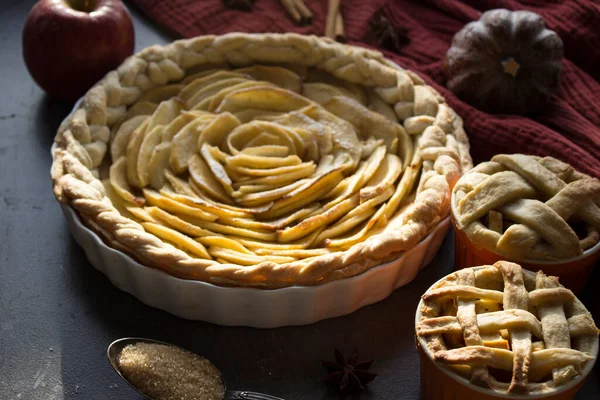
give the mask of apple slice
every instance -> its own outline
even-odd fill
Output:
[[[160,194],[173,200],[189,206],[199,208],[205,211],[216,215],[220,218],[250,218],[251,214],[245,212],[237,211],[221,207],[216,204],[194,197],[172,192],[168,190],[163,189],[160,190]]]
[[[152,131],[148,132],[144,137],[139,150],[137,158],[137,170],[138,180],[140,187],[146,187],[150,182],[150,174],[149,163],[153,152],[161,140],[161,134],[165,127],[161,125],[155,127]]]
[[[206,100],[202,103],[196,106],[201,109],[205,109],[209,111],[218,113],[221,111],[216,111],[222,102],[227,96],[240,90],[242,90],[257,87],[273,87],[272,83],[261,81],[252,81],[254,80],[244,82],[222,89],[211,98]]]
[[[287,243],[267,242],[259,240],[239,237],[231,237],[242,244],[249,249],[255,252],[259,249],[286,250],[296,250],[305,249],[311,246],[317,236],[322,230],[322,227],[320,229],[307,236],[306,236],[299,240],[293,242]]]
[[[156,224],[149,222],[144,222],[142,225],[146,231],[153,234],[161,239],[171,243],[176,247],[194,256],[197,256],[204,259],[212,259],[204,246],[190,238],[174,230],[161,225]]]
[[[316,170],[316,166],[312,162],[308,167],[295,171],[278,175],[272,176],[268,176],[250,179],[238,182],[241,185],[270,185],[274,187],[283,186],[295,182],[300,179],[306,178],[314,174]]]
[[[196,115],[187,112],[183,112],[168,124],[165,128],[162,133],[162,142],[171,142],[174,136],[189,123],[197,117]]]
[[[212,98],[222,90],[228,88],[247,82],[255,82],[245,78],[232,78],[228,79],[220,80],[209,85],[198,89],[189,99],[185,100],[186,108],[191,109],[196,108],[202,110],[208,110],[208,106]]]
[[[273,120],[272,122],[291,128],[299,134],[303,140],[306,151],[306,157],[309,159],[318,160],[320,156],[330,154],[333,150],[332,131],[308,116],[300,112],[291,112]]]
[[[385,158],[382,161],[374,175],[360,191],[360,197],[361,203],[382,193],[389,187],[393,187],[395,182],[402,172],[402,163],[398,156],[391,154],[386,154]]]
[[[216,236],[204,236],[196,238],[195,240],[201,243],[205,246],[210,247],[215,246],[225,248],[242,253],[247,254],[255,254],[249,250],[245,247],[239,242],[233,239],[227,237],[215,235]]]
[[[341,96],[352,98],[357,101],[361,99],[348,89],[327,84],[327,83],[316,82],[314,83],[304,83],[302,86],[302,95],[307,98],[321,105],[326,103],[334,97]]]
[[[125,154],[126,150],[130,137],[134,130],[147,121],[149,117],[146,115],[140,115],[133,118],[125,122],[120,126],[112,140],[111,145],[111,159],[114,161],[118,159]]]
[[[387,220],[391,220],[393,216],[406,197],[411,191],[420,173],[422,165],[422,160],[419,155],[415,155],[409,167],[405,169],[401,179],[396,187],[395,192],[391,198],[384,207]]]
[[[313,202],[317,199],[325,192],[329,191],[343,179],[341,168],[339,168],[317,177],[311,179],[303,185],[274,202],[270,210],[258,216],[264,219],[275,218]]]
[[[395,123],[399,123],[398,118],[394,111],[394,109],[389,105],[376,93],[371,89],[367,90],[368,105],[369,109],[379,113],[389,120],[389,121]]]
[[[130,184],[136,187],[141,188],[137,172],[137,160],[140,148],[144,138],[144,136],[148,128],[150,119],[148,119],[131,133],[126,150],[126,167],[127,179]]]
[[[113,137],[119,129],[122,124],[138,116],[150,116],[155,111],[158,106],[158,104],[147,102],[138,102],[133,104],[121,118],[116,122],[115,122],[111,128],[111,137]]]
[[[149,182],[151,187],[157,190],[161,189],[165,183],[165,173],[170,163],[170,156],[172,147],[172,143],[166,142],[156,146],[150,158],[147,169],[150,173],[150,180]]]
[[[279,117],[286,114],[280,112],[258,109],[243,109],[232,114],[236,116],[241,123],[246,123],[255,120],[271,120]]]
[[[254,65],[254,66],[242,68],[234,70],[236,72],[248,75],[259,81],[265,81],[270,82],[279,87],[299,93],[301,85],[301,79],[295,72],[281,67],[275,66]]]
[[[240,265],[251,266],[259,264],[263,262],[270,262],[280,264],[291,262],[296,260],[296,258],[284,256],[260,256],[244,253],[221,247],[213,246],[209,248],[210,255],[218,259],[222,259],[227,262]]]
[[[227,134],[240,125],[240,122],[233,114],[226,112],[225,113],[219,114],[203,129],[199,136],[197,144],[200,150],[205,143],[214,146],[220,146]]]
[[[322,106],[328,111],[349,122],[356,128],[362,140],[366,140],[370,137],[374,137],[379,139],[383,139],[389,153],[396,153],[398,146],[398,138],[400,134],[398,124],[393,124],[386,118],[380,114],[370,110],[353,99],[339,96],[333,98]]]
[[[287,112],[296,110],[311,104],[309,100],[294,92],[279,88],[265,85],[238,90],[227,95],[216,109],[217,113],[228,111],[233,113],[247,108],[263,109],[272,111]]]
[[[222,202],[231,204],[231,199],[229,195],[225,190],[221,184],[217,181],[212,172],[202,157],[195,153],[189,160],[189,169],[190,177],[196,184],[198,186],[210,196]]]
[[[145,207],[127,206],[126,208],[128,212],[135,216],[135,218],[142,222],[150,222],[158,224],[161,224],[161,222],[153,217],[152,217],[148,211],[150,209],[149,207]]]
[[[328,247],[338,248],[336,247],[344,248],[348,248],[357,243],[364,241],[366,237],[380,231],[380,229],[374,229],[375,232],[368,232],[373,228],[377,226],[378,222],[385,218],[385,208],[381,207],[373,214],[369,220],[359,231],[352,235],[348,237],[337,239],[333,239],[325,238],[325,245]],[[340,226],[347,222],[342,220]]]
[[[361,189],[373,176],[379,167],[386,154],[386,146],[380,146],[370,155],[368,159],[360,164],[359,167],[353,175],[345,189],[332,203],[335,204],[349,197]]]
[[[205,229],[225,235],[230,236],[238,236],[255,239],[273,242],[275,239],[275,233],[256,229],[248,229],[226,225],[221,224],[217,222],[211,222],[202,220],[186,215],[181,215],[181,219]]]
[[[242,152],[234,156],[227,157],[226,166],[232,168],[236,167],[257,168],[255,169],[272,168],[297,165],[302,163],[302,159],[296,155],[292,155],[284,157],[262,156],[257,156],[246,154],[243,152],[248,149],[244,149]],[[288,148],[277,146],[282,149],[287,153]]]
[[[285,249],[281,250],[267,249],[260,249],[256,249],[256,254],[263,256],[286,256],[303,259],[320,256],[334,252],[334,250],[328,248],[314,249]]]
[[[226,71],[231,69],[230,65],[226,62],[219,63],[214,63],[200,64],[196,66],[192,67],[187,70],[187,75],[181,82],[186,85],[200,78],[219,72]]]
[[[122,156],[115,162],[111,166],[109,170],[109,177],[111,185],[117,194],[126,201],[134,204],[141,205],[145,204],[145,198],[137,196],[133,194],[133,188],[129,185],[127,177],[127,161],[125,156]]]
[[[322,210],[322,212],[316,211],[318,214],[306,218],[294,226],[281,230],[277,231],[277,236],[278,242],[287,243],[299,239],[312,233],[322,227],[327,226],[332,222],[337,220],[354,208],[359,205],[359,197],[358,194],[349,198],[326,210]]]
[[[149,102],[158,104],[164,101],[172,98],[177,96],[179,92],[183,89],[184,85],[180,84],[169,84],[171,85],[166,85],[154,87],[147,90],[138,98],[137,102]]]
[[[284,146],[288,148],[290,154],[295,154],[300,156],[303,149],[299,149],[296,144],[300,139],[294,138],[289,129],[272,122],[264,121],[255,121],[242,125],[231,131],[227,138],[226,147],[229,153],[233,155],[237,154],[246,147],[255,147],[270,144]],[[265,138],[260,141],[256,138],[261,135]]]
[[[209,213],[197,208],[191,207],[173,200],[161,195],[156,191],[148,189],[143,189],[144,195],[148,203],[149,204],[173,213],[178,214],[191,216],[195,218],[207,221],[214,221],[218,218],[216,215]]]
[[[203,128],[207,125],[207,121],[205,119],[197,118],[183,127],[173,138],[173,147],[170,160],[171,168],[176,174],[180,174],[186,171],[189,160],[193,155],[197,153],[197,145],[198,139]]]
[[[117,210],[120,214],[128,218],[132,218],[134,216],[127,210],[126,206],[131,206],[131,202],[126,202],[115,190],[111,184],[109,179],[105,179],[101,181],[101,182],[105,190],[105,194],[110,200],[112,204]]]
[[[148,123],[147,132],[151,131],[155,127],[161,125],[167,125],[178,116],[184,105],[178,98],[174,98],[169,100],[161,102],[158,107],[154,112],[151,117]]]
[[[278,199],[296,189],[304,184],[305,184],[305,180],[300,180],[291,184],[267,191],[263,191],[255,193],[251,193],[243,195],[237,198],[236,202],[241,205],[254,206],[271,202],[272,201]]]
[[[215,235],[215,233],[199,227],[189,223],[178,217],[163,210],[158,207],[147,207],[146,210],[150,216],[165,223],[178,231],[188,235],[196,237],[207,236],[211,236]]]
[[[243,148],[242,151],[247,148],[251,148],[271,146],[279,146],[280,140],[278,136],[265,132],[261,132],[260,134],[254,137],[254,138],[247,142],[247,147]],[[236,149],[231,147],[228,149],[232,150],[232,154],[236,154],[240,151]],[[287,148],[289,153],[289,147],[281,146]]]
[[[290,149],[284,146],[274,145],[263,145],[265,146],[253,147],[246,147],[240,152],[244,155],[263,157],[287,157]]]
[[[320,140],[319,145],[321,154],[328,154],[334,152],[346,152],[350,157],[352,165],[355,168],[360,159],[360,147],[357,132],[353,125],[345,120],[318,106],[313,105],[299,110],[302,113],[321,124],[325,130],[330,130],[332,145],[332,151],[323,153],[322,148],[322,144]]]
[[[167,168],[164,172],[164,176],[165,178],[171,186],[175,193],[176,193],[194,198],[198,197],[187,182],[177,177]]]
[[[217,159],[215,155],[215,150],[219,150],[217,148],[205,143],[201,148],[200,152],[212,174],[225,190],[229,194],[233,193],[232,182],[225,169],[221,163]]]
[[[248,75],[229,71],[219,71],[209,74],[205,74],[201,77],[189,82],[183,82],[187,85],[179,92],[178,97],[186,102],[196,94],[200,90],[220,81],[232,79],[249,79]]]

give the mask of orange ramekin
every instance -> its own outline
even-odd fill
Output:
[[[584,383],[592,370],[596,360],[585,365],[580,377],[575,378],[557,390],[547,393],[525,394],[506,394],[472,384],[466,379],[440,363],[433,361],[433,357],[424,340],[416,335],[416,328],[422,317],[421,311],[424,305],[422,298],[417,307],[415,318],[415,340],[420,359],[421,395],[422,400],[460,400],[464,399],[483,400],[504,400],[508,399],[521,400],[571,400]],[[447,277],[444,277],[430,287],[434,287]],[[598,353],[598,347],[596,343],[596,358]]]
[[[581,292],[585,286],[595,264],[600,258],[600,242],[586,251],[581,255],[568,259],[551,261],[535,260],[514,260],[488,249],[472,243],[468,236],[465,232],[458,228],[455,218],[455,196],[453,192],[452,196],[451,217],[455,235],[455,270],[464,268],[482,265],[489,265],[493,264],[497,261],[503,260],[516,262],[526,269],[533,271],[541,270],[547,275],[558,277],[562,285],[568,288],[577,294]]]

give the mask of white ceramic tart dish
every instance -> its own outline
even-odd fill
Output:
[[[56,199],[76,210],[80,218],[111,247],[128,254],[146,266],[158,268],[176,277],[218,285],[272,289],[295,286],[314,286],[352,277],[395,259],[418,244],[448,216],[451,190],[460,175],[472,166],[462,120],[446,104],[442,97],[413,73],[394,66],[379,53],[315,37],[292,34],[231,34],[223,36],[206,36],[148,48],[128,59],[89,91],[76,111],[64,121],[56,135],[51,173]]]
[[[198,320],[228,326],[246,326],[258,328],[274,328],[282,326],[307,325],[324,319],[347,315],[362,307],[381,301],[397,288],[409,283],[433,258],[438,251],[448,230],[449,222],[448,217],[411,250],[405,252],[398,259],[371,269],[360,275],[316,286],[299,286],[268,290],[238,287],[223,287],[200,281],[179,279],[162,271],[144,266],[126,254],[107,246],[95,232],[84,226],[75,211],[67,205],[62,205],[63,212],[75,240],[84,250],[88,259],[93,266],[108,277],[112,284],[121,290],[131,294],[147,305],[163,310],[185,319]]]

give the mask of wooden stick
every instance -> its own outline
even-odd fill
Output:
[[[296,6],[300,13],[302,17],[302,23],[305,24],[310,24],[312,23],[313,15],[311,11],[302,0],[295,0]]]
[[[344,43],[346,42],[345,32],[344,28],[344,24],[340,9],[338,9],[338,12],[335,19],[334,38],[336,41]]]
[[[310,24],[312,21],[313,15],[309,8],[304,4],[303,0],[280,0],[281,3],[286,10],[290,15],[296,24]]]
[[[328,11],[326,20],[325,35],[326,36],[333,39],[335,38],[335,22],[338,12],[340,4],[340,0],[329,0],[328,5]]]
[[[299,12],[296,8],[294,0],[280,0],[281,3],[286,10],[291,16],[292,18],[297,24],[301,22],[302,18]]]

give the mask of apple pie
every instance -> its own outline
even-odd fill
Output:
[[[411,249],[449,213],[451,189],[462,173],[472,167],[468,143],[461,120],[438,93],[415,74],[386,61],[380,53],[316,37],[291,34],[230,34],[223,36],[205,36],[148,48],[128,59],[87,92],[79,108],[59,127],[53,150],[52,180],[56,198],[76,210],[82,221],[114,248],[128,253],[145,265],[161,269],[177,277],[227,285],[272,288],[296,285],[313,285],[362,273]]]
[[[525,259],[538,260],[562,260],[578,256],[598,243],[600,236],[600,180],[590,177],[575,170],[569,165],[552,157],[540,157],[521,154],[501,154],[493,157],[491,161],[479,164],[460,179],[454,189],[452,209],[457,227],[467,234],[472,243],[493,251],[511,260],[520,261]]]
[[[493,265],[462,269],[449,275],[431,287],[422,297],[421,307],[417,315],[416,332],[420,349],[426,353],[426,362],[431,360],[449,374],[465,378],[465,386],[483,388],[484,394],[551,394],[562,389],[573,388],[574,381],[582,381],[582,370],[590,371],[596,359],[598,350],[598,332],[591,315],[571,291],[560,285],[557,278],[524,270],[518,264],[500,261]],[[452,386],[465,397],[464,389],[451,382],[447,386]],[[482,391],[473,391],[472,398],[480,398]],[[435,374],[439,369],[429,370]],[[446,393],[446,398],[450,398],[451,393]]]

